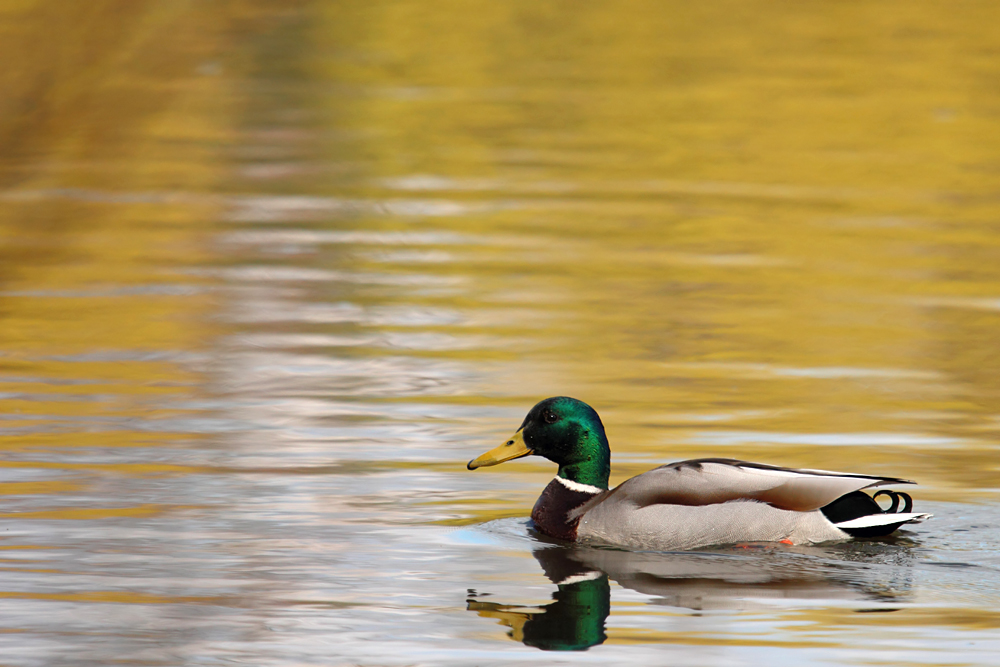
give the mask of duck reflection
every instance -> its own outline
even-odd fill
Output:
[[[550,546],[532,551],[547,577],[558,586],[551,603],[534,607],[486,602],[471,590],[466,609],[497,620],[510,628],[509,637],[542,650],[583,650],[606,641],[605,623],[610,611],[610,578],[621,586],[653,597],[649,603],[696,610],[749,608],[775,599],[816,600],[842,600],[878,603],[877,611],[895,611],[883,603],[903,601],[910,593],[913,556],[906,539],[882,540],[870,544],[856,543],[848,550],[839,545],[790,549],[751,545],[722,552],[667,553],[626,551],[578,546]],[[870,605],[857,611],[875,611]]]
[[[468,610],[478,612],[480,616],[494,618],[511,628],[508,636],[527,645],[546,650],[583,650],[606,641],[605,622],[610,610],[610,586],[606,573],[589,573],[582,579],[558,584],[558,589],[553,595],[553,602],[542,607],[530,607],[500,604],[472,599],[468,600]]]
[[[480,616],[495,618],[511,628],[510,636],[526,645],[546,650],[583,650],[606,641],[605,622],[610,610],[610,586],[607,572],[572,557],[582,549],[556,546],[534,550],[533,554],[547,577],[557,585],[557,590],[553,595],[553,602],[542,607],[530,607],[500,604],[472,599],[467,600],[468,610],[478,612]]]

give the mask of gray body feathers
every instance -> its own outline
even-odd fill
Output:
[[[614,489],[600,493],[570,512],[567,518],[577,521],[577,539],[638,549],[681,550],[726,543],[785,540],[801,544],[849,539],[850,535],[828,519],[819,509],[845,495],[861,489],[892,484],[910,484],[906,480],[817,470],[795,470],[725,459],[703,459],[666,465],[628,480]],[[841,523],[846,527],[883,525],[921,521],[930,515],[910,513],[867,517]]]

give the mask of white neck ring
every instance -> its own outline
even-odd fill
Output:
[[[563,478],[559,476],[554,477],[567,488],[574,491],[591,494],[600,494],[603,490],[595,486],[584,484]]]

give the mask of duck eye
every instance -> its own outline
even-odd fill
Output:
[[[543,414],[543,418],[545,422],[550,424],[554,423],[558,421],[558,417],[555,413],[550,410],[546,410]]]

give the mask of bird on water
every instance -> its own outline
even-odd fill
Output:
[[[610,450],[602,421],[594,409],[578,399],[554,396],[536,404],[511,439],[467,463],[470,471],[530,455],[540,455],[559,465],[557,475],[545,488],[532,510],[531,518],[537,531],[561,540],[605,544],[634,549],[677,550],[747,542],[777,542],[805,544],[889,535],[904,524],[921,522],[932,515],[913,512],[910,495],[885,489],[869,495],[861,489],[915,483],[897,478],[806,469],[793,469],[723,458],[695,459],[668,464],[643,473],[609,490]],[[892,505],[884,511],[874,499],[883,494],[890,497]]]

